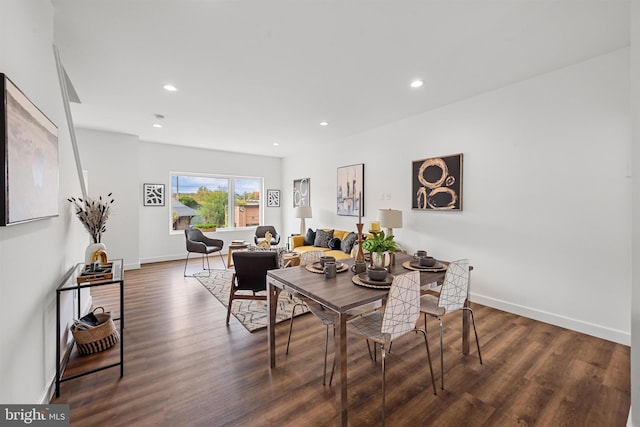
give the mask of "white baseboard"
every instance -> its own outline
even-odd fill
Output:
[[[544,311],[477,294],[471,292],[471,301],[494,308],[526,317],[593,336],[625,345],[630,346],[630,333],[575,319],[562,315]]]
[[[630,405],[629,413],[626,426],[629,427],[633,427],[632,418],[632,408]]]

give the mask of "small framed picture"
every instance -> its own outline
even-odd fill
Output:
[[[143,198],[144,206],[164,206],[165,204],[164,198],[165,194],[165,184],[144,184],[143,189]]]
[[[272,189],[268,189],[267,192],[267,207],[279,207],[280,205],[280,190]]]

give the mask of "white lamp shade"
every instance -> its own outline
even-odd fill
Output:
[[[398,228],[402,228],[402,211],[398,210],[386,209],[378,209],[378,218],[381,226],[389,229]]]
[[[310,206],[299,206],[295,208],[295,218],[312,218],[312,210]]]

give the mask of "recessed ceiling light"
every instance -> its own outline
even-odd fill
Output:
[[[174,92],[178,90],[176,87],[170,84],[167,84],[163,86],[164,89],[171,92]]]
[[[324,121],[323,121],[319,123],[321,124],[319,125],[324,126],[328,126],[328,122]]]
[[[423,86],[424,82],[421,80],[418,79],[411,82],[410,85],[413,88],[419,88]]]
[[[157,124],[153,124],[153,127],[158,128],[162,128],[163,126],[161,124],[155,123]]]
[[[274,146],[279,146],[279,143],[278,142],[274,142],[273,145]]]

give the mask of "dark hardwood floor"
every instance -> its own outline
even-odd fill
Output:
[[[296,318],[289,356],[284,354],[288,324],[277,325],[277,369],[268,369],[266,330],[250,333],[234,318],[225,326],[226,310],[196,279],[183,277],[183,261],[144,265],[125,274],[125,373],[122,379],[116,367],[61,384],[61,395],[51,403],[70,403],[71,426],[335,426],[335,389],[322,384],[324,325],[311,314]],[[445,389],[434,396],[424,357],[424,344],[419,334],[395,341],[387,366],[387,426],[625,426],[630,403],[630,348],[476,304],[475,310],[484,364],[479,365],[474,342],[467,357],[460,352],[461,324],[458,314],[445,318]],[[365,342],[350,336],[348,351],[349,426],[380,426],[380,365],[370,361]],[[72,357],[67,373],[76,372],[87,364],[118,357],[116,347],[97,355]],[[428,335],[437,382],[440,374],[438,357],[439,345],[437,322],[430,320]],[[103,305],[118,315],[115,289],[94,292],[94,306]],[[199,266],[194,259],[192,271]]]

